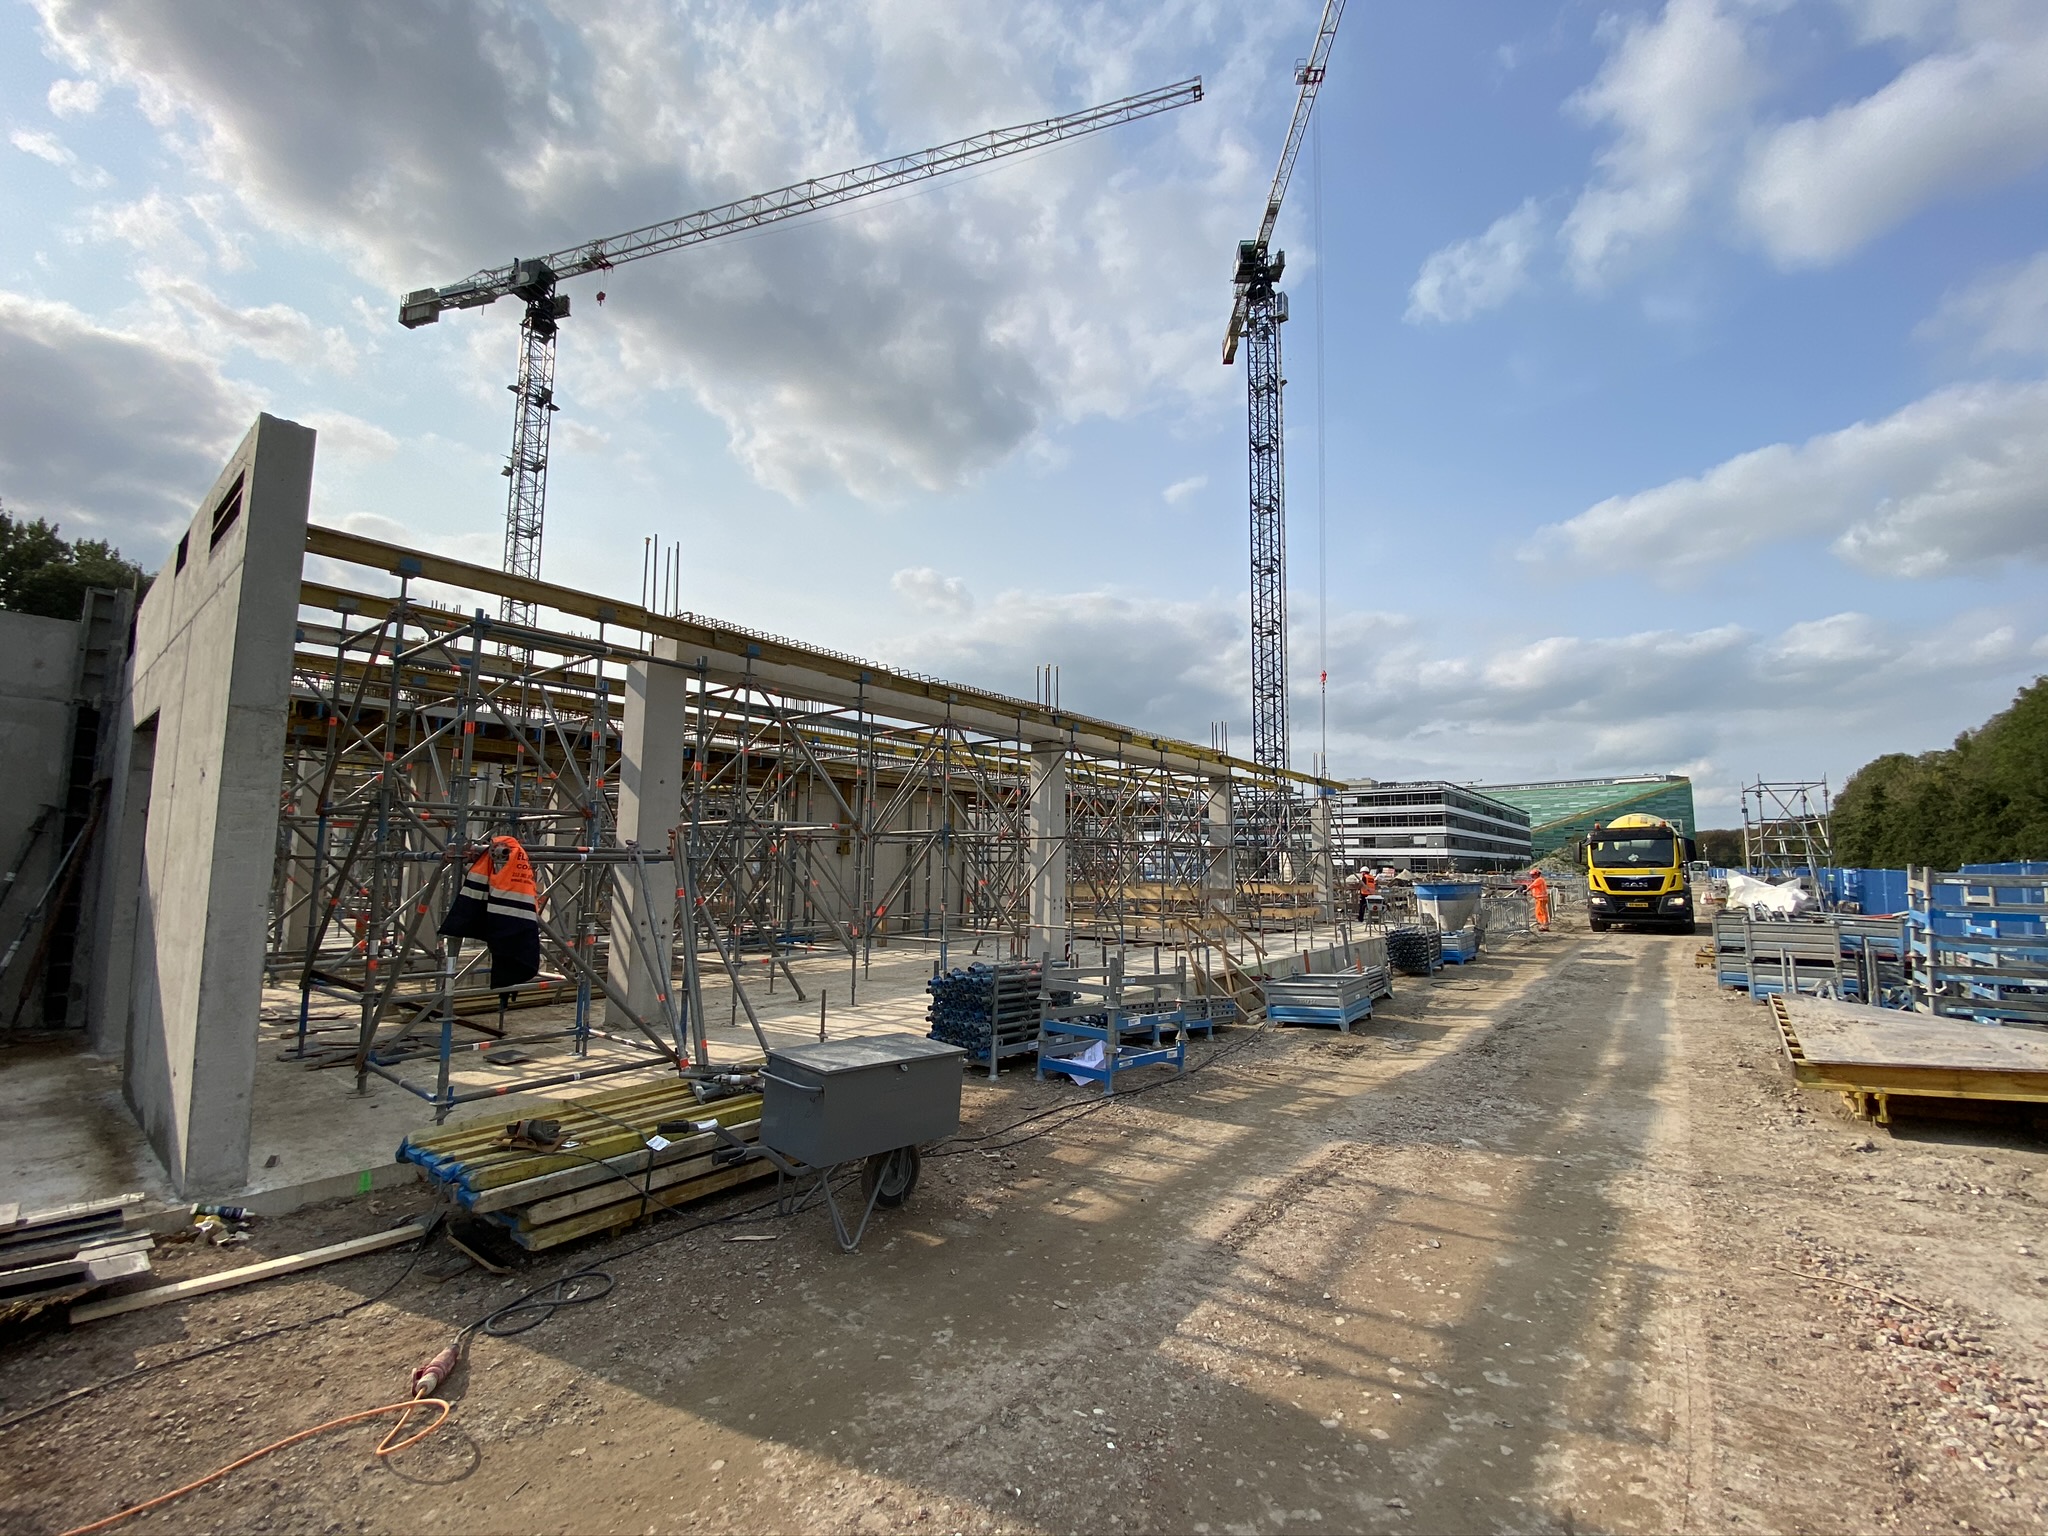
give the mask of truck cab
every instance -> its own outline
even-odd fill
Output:
[[[1694,844],[1675,825],[1656,817],[1632,813],[1593,827],[1587,839],[1585,858],[1589,928],[1597,932],[1618,924],[1692,933],[1696,921],[1686,865],[1694,858]]]

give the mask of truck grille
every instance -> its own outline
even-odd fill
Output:
[[[1616,892],[1656,892],[1664,885],[1664,876],[1658,875],[1637,877],[1607,877],[1605,882],[1609,889]]]

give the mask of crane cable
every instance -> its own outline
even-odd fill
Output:
[[[1310,117],[1312,235],[1315,251],[1314,279],[1316,362],[1316,517],[1317,543],[1320,748],[1317,772],[1321,777],[1329,777],[1327,693],[1328,668],[1326,474],[1326,366],[1322,176],[1320,117]]]

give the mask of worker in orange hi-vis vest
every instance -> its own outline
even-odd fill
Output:
[[[1367,919],[1369,899],[1377,894],[1377,881],[1372,871],[1368,868],[1361,871],[1358,882],[1357,897],[1357,920],[1363,922]]]
[[[1533,903],[1535,922],[1540,931],[1549,931],[1551,914],[1549,888],[1541,869],[1532,871],[1528,884]]]
[[[518,839],[498,835],[469,868],[438,932],[449,937],[484,940],[491,954],[490,987],[503,993],[535,978],[540,968],[539,894],[530,859]]]

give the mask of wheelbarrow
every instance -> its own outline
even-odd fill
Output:
[[[921,1166],[920,1146],[955,1135],[959,1125],[963,1049],[914,1035],[891,1034],[772,1049],[761,1072],[763,1105],[758,1142],[746,1143],[712,1121],[698,1122],[692,1128],[716,1134],[722,1144],[712,1153],[715,1166],[764,1159],[777,1168],[779,1188],[787,1188],[786,1209],[800,1209],[822,1194],[841,1250],[855,1252],[877,1208],[901,1208],[916,1187]],[[860,1164],[861,1213],[850,1231],[833,1182],[853,1164]]]

